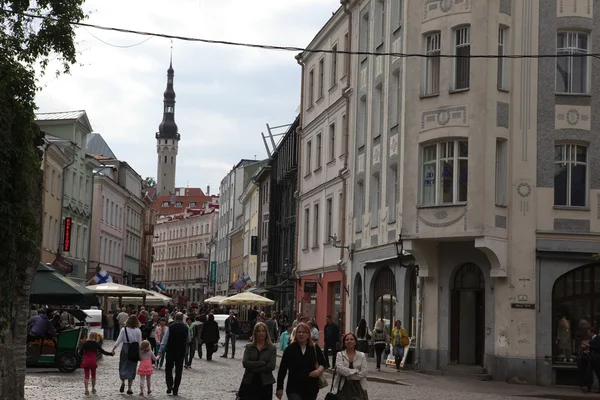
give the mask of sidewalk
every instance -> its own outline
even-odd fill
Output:
[[[411,386],[426,387],[457,392],[470,392],[486,394],[492,393],[497,395],[514,396],[528,398],[565,400],[574,400],[594,398],[598,398],[598,394],[592,393],[583,393],[576,387],[547,387],[531,385],[518,385],[495,381],[481,381],[470,379],[437,375],[430,375],[410,370],[402,370],[398,371],[392,366],[382,366],[381,371],[375,371],[375,358],[367,358],[369,367],[367,381],[404,386]],[[331,381],[333,370],[325,370],[329,381]],[[278,357],[282,357],[282,353],[278,348]],[[398,392],[401,393],[402,389],[398,387]]]

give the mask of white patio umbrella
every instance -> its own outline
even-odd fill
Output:
[[[243,292],[236,295],[227,298],[223,300],[218,304],[223,305],[247,305],[264,306],[273,305],[275,302],[272,300],[262,296],[249,292]]]
[[[122,297],[126,296],[131,297],[142,297],[147,296],[143,289],[131,287],[125,285],[113,283],[106,283],[100,284],[86,286],[86,288],[90,290],[99,295],[115,296]]]
[[[226,296],[215,296],[204,300],[204,303],[211,304],[221,304],[219,303],[227,298]]]
[[[172,301],[170,297],[161,294],[157,292],[144,289],[142,289],[146,294],[145,303],[143,297],[123,297],[119,299],[119,297],[110,297],[109,300],[112,303],[116,303],[138,305],[146,305],[150,306],[167,305]]]

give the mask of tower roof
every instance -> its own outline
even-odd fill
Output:
[[[167,86],[163,96],[163,119],[159,126],[159,131],[156,135],[156,139],[174,139],[179,140],[180,136],[178,132],[178,127],[174,119],[175,103],[175,99],[176,97],[173,84],[174,78],[174,70],[172,64],[172,58],[171,56],[170,64],[167,73]]]

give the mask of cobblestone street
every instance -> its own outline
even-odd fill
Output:
[[[465,400],[477,399],[506,400],[526,399],[525,395],[530,394],[541,398],[539,391],[557,393],[548,388],[542,389],[529,386],[518,386],[492,382],[484,382],[436,377],[423,378],[421,374],[401,372],[396,374],[381,372],[381,376],[398,377],[398,384],[369,381],[369,395],[371,400],[379,400],[395,398],[422,400],[456,399]],[[120,382],[118,378],[118,354],[114,357],[104,357],[99,363],[96,395],[84,396],[83,370],[65,374],[52,369],[39,369],[31,368],[27,370],[26,385],[26,395],[28,400],[89,399],[125,399],[131,396],[117,392]],[[237,359],[220,359],[221,349],[211,363],[195,358],[192,370],[184,370],[182,382],[179,392],[179,399],[233,399],[243,374],[241,363],[242,351],[237,355]],[[173,398],[167,394],[163,368],[154,372],[152,384],[153,393],[147,398],[158,399]],[[139,398],[139,379],[135,379],[133,389],[135,394],[131,397]],[[318,399],[323,400],[327,390],[322,390]],[[573,396],[577,396],[577,392],[572,391]],[[331,374],[327,378],[331,383]]]

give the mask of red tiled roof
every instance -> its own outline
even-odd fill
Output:
[[[197,189],[203,194],[201,195],[175,196],[161,196],[156,199],[153,206],[157,211],[157,215],[170,215],[182,213],[188,208],[201,211],[204,202],[208,202],[214,208],[218,209],[218,204],[215,203],[219,196],[205,196],[201,189]],[[178,203],[182,203],[180,207],[176,207]],[[163,203],[167,205],[163,207]],[[190,189],[188,188],[186,192]]]

